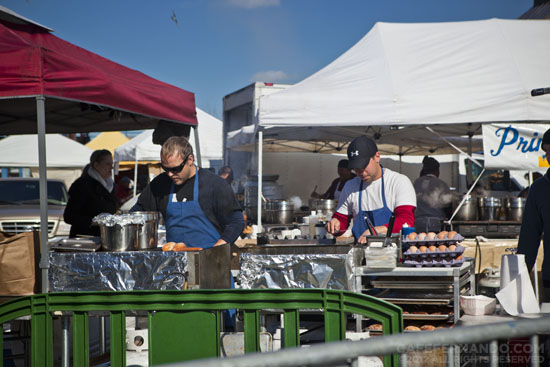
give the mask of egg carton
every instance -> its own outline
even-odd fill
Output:
[[[434,258],[438,256],[443,256],[455,258],[461,255],[465,251],[465,247],[458,245],[454,251],[442,251],[438,248],[436,248],[436,251],[432,251],[420,252],[420,250],[414,252],[410,252],[410,248],[403,253],[404,257],[413,257],[430,258]]]
[[[464,263],[464,259],[437,260],[433,259],[426,258],[424,259],[419,259],[415,260],[405,259],[402,265],[409,267],[460,267]]]
[[[436,238],[432,239],[416,240],[410,240],[406,238],[402,239],[402,243],[408,246],[413,245],[424,245],[428,246],[433,245],[442,245],[440,244],[449,245],[456,244],[462,242],[464,239],[463,235],[457,234],[452,238],[445,237],[441,239]]]

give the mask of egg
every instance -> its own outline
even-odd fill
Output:
[[[429,232],[426,236],[428,240],[432,240],[435,239],[436,235],[437,234],[433,232]]]
[[[439,249],[440,252],[445,252],[447,251],[447,247],[444,245],[439,245],[438,249]]]
[[[454,239],[457,234],[457,232],[455,231],[451,231],[447,234],[447,238],[450,239]]]
[[[420,233],[419,233],[417,237],[417,240],[421,240],[421,241],[425,239],[426,235],[426,233],[424,232]]]
[[[463,259],[463,255],[461,255],[457,257],[456,260],[462,260]]]
[[[443,231],[441,232],[438,234],[437,233],[437,238],[440,239],[446,238],[445,237],[448,233],[447,231]]]
[[[419,247],[419,251],[423,253],[425,253],[427,251],[427,247],[423,245]]]
[[[449,245],[448,250],[452,252],[456,251],[456,245]]]
[[[415,232],[413,232],[408,235],[408,240],[411,240],[412,241],[416,239],[417,237],[417,233]]]
[[[408,253],[414,253],[418,252],[418,248],[417,247],[413,245],[414,246],[410,246],[408,251],[410,252]]]
[[[430,252],[436,252],[436,246],[434,245],[430,245],[432,246],[428,246],[430,247],[428,248]]]

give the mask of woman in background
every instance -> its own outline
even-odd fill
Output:
[[[68,193],[69,197],[68,203],[64,212],[64,219],[66,223],[71,224],[70,237],[74,237],[78,235],[85,235],[100,236],[99,226],[92,226],[92,218],[101,213],[107,213],[114,214],[118,208],[115,186],[112,176],[113,161],[112,154],[106,149],[94,151],[90,158],[90,163],[84,169],[82,174],[71,186]]]

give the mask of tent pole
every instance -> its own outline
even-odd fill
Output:
[[[447,222],[451,227],[451,231],[452,229],[452,221],[462,206],[464,202],[468,196],[475,187],[475,186],[482,176],[485,171],[484,167],[475,181],[471,186],[467,192],[463,197],[461,201],[453,213],[451,217]]]
[[[473,168],[471,160],[468,160],[466,170],[467,168],[467,173],[466,171],[467,177],[467,182],[472,182],[473,180],[473,172],[472,168]],[[472,147],[472,133],[469,132],[468,135],[468,154],[471,158],[473,150]]]
[[[134,198],[137,194],[137,184],[138,166],[137,147],[137,145],[136,144],[134,156],[135,156],[134,177],[133,194]]]
[[[40,210],[40,248],[41,254],[40,258],[41,280],[41,293],[48,293],[49,289],[48,278],[49,263],[48,224],[48,205],[46,161],[46,148],[45,135],[46,131],[45,126],[45,96],[36,96],[37,120],[38,144],[39,178]]]
[[[195,149],[196,150],[195,155],[196,161],[198,166],[201,167],[202,167],[202,162],[200,148],[199,136],[198,127],[198,123],[197,125],[193,127],[194,131]]]
[[[258,132],[258,163],[258,182],[257,205],[257,219],[258,231],[262,232],[262,193],[262,189],[263,161],[262,163],[263,157],[263,131],[260,129]]]

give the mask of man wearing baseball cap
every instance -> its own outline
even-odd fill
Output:
[[[373,225],[378,234],[386,234],[387,226],[392,214],[396,216],[393,229],[394,233],[398,233],[406,222],[410,226],[414,226],[414,212],[416,205],[416,194],[411,182],[406,176],[382,167],[380,163],[380,154],[374,141],[366,136],[357,137],[349,144],[347,152],[348,160],[348,167],[353,170],[357,177],[348,181],[343,188],[337,209],[326,226],[328,232],[337,235],[345,231],[353,218],[352,231],[357,243],[366,243],[366,235],[371,235],[367,225],[367,217]]]
[[[524,254],[526,265],[530,271],[533,267],[536,260],[541,240],[541,235],[544,242],[544,258],[542,268],[542,280],[543,290],[540,299],[543,302],[550,302],[550,241],[546,242],[545,237],[550,235],[550,168],[543,177],[532,184],[528,194],[524,211],[518,244],[518,254]],[[550,163],[550,128],[543,135],[540,149],[544,152],[547,162]]]

